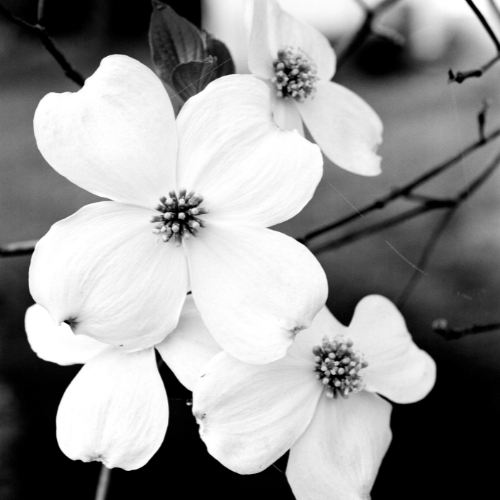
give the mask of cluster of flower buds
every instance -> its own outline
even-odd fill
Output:
[[[288,47],[278,52],[278,59],[273,62],[274,69],[276,76],[271,79],[277,89],[277,96],[284,98],[291,97],[299,102],[303,102],[306,98],[314,95],[316,88],[315,84],[318,79],[316,65],[310,59],[304,51],[299,48]]]
[[[200,227],[205,227],[205,223],[196,215],[208,214],[208,209],[199,206],[203,201],[203,197],[197,194],[192,191],[188,193],[186,189],[180,188],[178,197],[173,190],[169,192],[169,197],[161,196],[159,204],[154,208],[163,215],[151,217],[150,221],[156,224],[153,233],[161,236],[163,241],[168,242],[173,236],[175,241],[176,245],[180,245],[183,238],[188,238],[191,236],[197,236]]]
[[[338,336],[331,341],[326,337],[323,340],[322,346],[316,346],[312,348],[315,355],[317,377],[326,387],[326,396],[330,398],[337,398],[339,395],[346,398],[352,393],[358,393],[363,387],[363,382],[359,372],[362,368],[368,367],[368,362],[363,359],[362,355],[356,352],[352,349],[353,343],[350,339],[345,339],[341,336]]]

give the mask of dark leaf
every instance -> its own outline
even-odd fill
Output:
[[[184,18],[180,16],[169,6],[160,0],[152,0],[153,11],[150,24],[149,39],[153,63],[158,74],[166,83],[171,84],[173,71],[180,64],[192,61],[202,61],[206,59],[206,54],[204,46],[203,34],[192,24]]]
[[[218,64],[217,59],[210,57],[207,60],[202,62],[196,61],[180,64],[175,68],[172,74],[172,79],[173,87],[181,98],[186,101],[191,97],[202,91],[209,83],[217,78],[215,69]]]
[[[206,50],[209,55],[217,59],[218,63],[217,68],[215,71],[217,75],[216,78],[229,75],[235,73],[235,68],[233,60],[229,51],[224,43],[214,38],[208,33],[205,32],[205,40]]]

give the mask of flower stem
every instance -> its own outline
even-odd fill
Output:
[[[108,490],[109,486],[111,469],[107,468],[104,464],[103,466],[102,464],[96,492],[95,500],[105,500]]]

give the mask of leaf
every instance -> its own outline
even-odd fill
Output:
[[[161,79],[168,84],[172,84],[172,74],[175,68],[180,64],[192,61],[202,61],[206,59],[206,54],[204,46],[203,34],[191,23],[179,15],[169,6],[161,0],[152,0],[153,10],[150,23],[149,40],[154,66]]]
[[[206,61],[193,61],[186,63],[179,64],[174,70],[172,74],[172,83],[179,96],[185,101],[200,92],[212,81],[218,77],[215,69],[218,64],[217,59],[210,56]]]
[[[217,78],[235,73],[235,66],[230,53],[225,44],[205,31],[205,40],[206,52],[211,56],[217,59],[218,63],[216,70]]]

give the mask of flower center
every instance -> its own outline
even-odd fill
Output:
[[[339,395],[346,398],[352,393],[356,393],[363,389],[364,384],[359,372],[362,368],[368,367],[368,363],[364,360],[362,354],[355,352],[352,348],[354,342],[339,335],[331,341],[326,337],[323,338],[323,342],[321,346],[314,346],[312,350],[315,355],[316,364],[315,369],[317,379],[321,381],[326,387],[326,396],[329,398],[337,398]]]
[[[277,89],[277,95],[285,99],[291,97],[299,102],[303,102],[307,98],[313,96],[316,90],[317,72],[316,66],[306,53],[299,48],[289,46],[284,49],[278,51],[278,58],[272,62],[276,76],[271,79]]]
[[[184,237],[186,239],[192,236],[197,236],[200,227],[205,227],[204,221],[198,218],[197,215],[208,214],[208,210],[199,206],[203,201],[203,197],[191,191],[188,194],[186,189],[181,188],[178,196],[173,190],[169,192],[169,197],[161,196],[159,204],[154,208],[161,214],[156,216],[151,217],[150,221],[156,225],[153,233],[158,235],[164,242],[168,242],[173,238],[177,246],[180,245]]]

